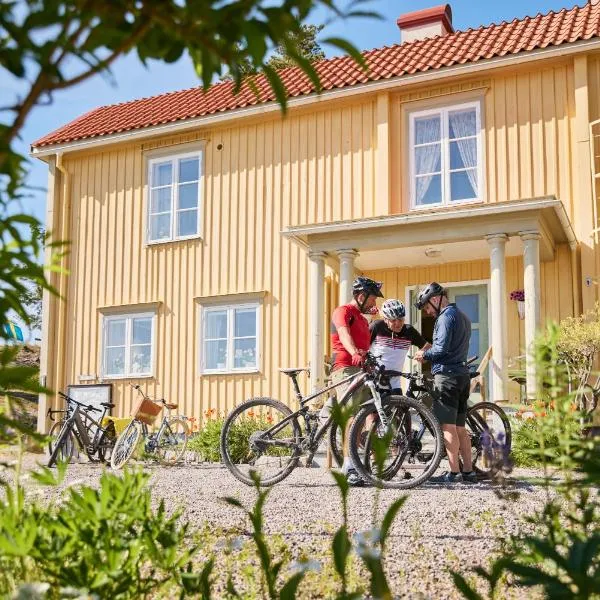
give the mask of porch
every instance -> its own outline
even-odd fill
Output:
[[[356,272],[371,273],[381,269],[484,259],[489,262],[489,280],[474,282],[486,288],[488,313],[485,333],[492,349],[490,372],[492,398],[496,401],[507,398],[508,373],[507,278],[507,257],[521,256],[523,263],[522,286],[525,291],[524,346],[530,349],[541,322],[541,263],[555,260],[559,244],[569,244],[572,265],[576,265],[577,241],[562,202],[554,198],[538,198],[527,200],[430,211],[304,226],[288,227],[283,234],[306,249],[310,262],[310,358],[312,387],[317,388],[323,381],[323,350],[327,333],[325,309],[325,264],[339,275],[339,305],[351,300],[351,284]],[[536,367],[528,353],[526,363],[527,395],[532,399],[536,394]],[[407,302],[407,321],[418,325],[414,309],[410,304],[417,285],[405,287],[403,300]],[[577,314],[579,305],[577,269],[571,267],[572,313]],[[439,282],[455,288],[472,282],[443,281]],[[393,295],[383,287],[386,298]],[[429,281],[418,281],[419,287]]]

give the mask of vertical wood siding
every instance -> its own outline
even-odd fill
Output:
[[[66,311],[68,318],[65,381],[58,384],[77,383],[79,374],[101,374],[102,317],[99,308],[160,302],[155,333],[155,378],[112,380],[118,415],[128,415],[134,398],[128,382],[139,382],[151,396],[165,397],[180,404],[181,412],[199,417],[209,407],[224,413],[249,395],[272,395],[290,400],[289,379],[278,372],[279,367],[307,365],[308,298],[308,272],[306,252],[280,235],[281,230],[292,224],[373,216],[375,209],[373,186],[374,144],[374,105],[369,102],[325,111],[228,128],[183,135],[140,145],[123,146],[93,154],[89,153],[64,161],[71,175],[72,205],[69,290]],[[145,246],[145,150],[184,143],[205,138],[205,186],[202,239]],[[261,316],[261,374],[199,376],[199,306],[195,298],[257,291],[266,290]],[[335,303],[338,276],[327,267],[328,312]]]

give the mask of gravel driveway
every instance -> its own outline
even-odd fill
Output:
[[[396,595],[403,598],[458,598],[448,568],[463,571],[477,565],[486,565],[499,540],[522,529],[521,516],[530,514],[544,503],[543,488],[518,481],[513,485],[521,493],[517,503],[498,498],[489,484],[430,485],[406,492],[408,498],[393,527],[386,554],[386,567]],[[331,542],[331,533],[341,524],[341,508],[338,491],[329,470],[298,468],[287,479],[273,487],[265,507],[265,529],[289,554],[292,559],[307,555],[323,561]],[[185,518],[199,529],[213,535],[205,541],[216,549],[223,545],[218,538],[240,536],[244,540],[249,527],[242,513],[226,505],[219,499],[223,496],[235,496],[250,508],[255,498],[254,490],[240,483],[223,467],[216,465],[188,465],[174,467],[146,466],[151,475],[154,499],[165,498],[168,508],[183,507]],[[372,488],[357,488],[350,491],[349,518],[352,533],[368,529],[371,523],[376,490]],[[70,465],[65,485],[82,484],[96,485],[103,467],[84,463]],[[379,494],[380,514],[401,492],[383,489]],[[304,597],[328,597],[318,595],[323,583],[315,583],[312,589],[308,586]],[[532,598],[531,591],[513,589],[509,596],[517,598]],[[49,499],[60,494],[60,490],[44,488],[43,495]],[[539,473],[519,469],[513,477],[530,477]],[[361,584],[361,570],[356,560],[354,578]],[[32,466],[38,457],[29,454],[25,466]],[[327,570],[324,565],[321,574],[323,578]],[[237,565],[233,554],[231,564]]]

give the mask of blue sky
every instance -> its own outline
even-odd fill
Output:
[[[169,65],[153,62],[146,68],[138,60],[134,52],[114,63],[111,78],[97,76],[75,87],[56,94],[52,105],[36,107],[30,115],[22,132],[22,139],[17,149],[26,154],[31,142],[92,109],[102,105],[116,103],[198,85],[198,81],[189,58],[185,57],[176,63]],[[369,6],[383,16],[383,20],[354,19],[344,22],[333,22],[322,32],[323,36],[342,36],[351,41],[360,49],[369,49],[397,43],[400,35],[395,20],[403,13],[430,7],[439,4],[440,0],[374,0]],[[452,4],[454,29],[465,29],[514,19],[574,6],[567,0],[505,0],[501,2],[489,2],[481,0],[454,0]],[[45,218],[45,191],[38,191],[23,202],[23,211],[34,215],[43,222]],[[47,182],[47,169],[45,164],[38,160],[32,160],[28,184],[45,189]],[[0,97],[4,106],[6,97],[13,98],[18,89],[17,85],[7,77],[5,72],[0,71]],[[310,22],[319,23],[325,21],[326,15],[316,12]],[[323,47],[328,55],[339,54],[335,49]],[[583,5],[585,0],[580,0],[578,5]]]

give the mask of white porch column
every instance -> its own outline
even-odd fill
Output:
[[[535,399],[537,392],[537,378],[534,351],[534,340],[541,321],[540,274],[540,251],[539,246],[540,234],[536,231],[518,232],[524,244],[524,282],[525,304],[525,331],[526,353],[526,381],[528,398]]]
[[[324,348],[323,344],[324,336],[324,294],[325,252],[309,252],[310,268],[310,316],[309,320],[310,330],[310,367],[311,387],[312,391],[317,391],[323,382],[323,364]]]
[[[491,315],[492,357],[490,372],[491,376],[493,398],[494,402],[507,399],[507,334],[506,311],[506,289],[505,246],[509,236],[505,234],[501,233],[485,236],[490,248],[490,268],[491,278],[490,285]]]
[[[354,262],[359,253],[353,249],[342,249],[337,252],[340,261],[339,284],[339,305],[348,304],[352,299],[352,284],[354,277]]]

